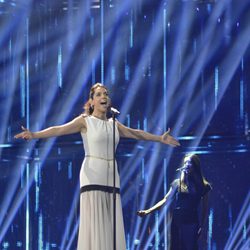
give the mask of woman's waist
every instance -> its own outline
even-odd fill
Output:
[[[80,191],[81,193],[89,191],[99,191],[111,193],[115,192],[116,193],[120,194],[120,187],[118,186],[115,187],[110,185],[111,186],[106,185],[94,184],[86,184],[88,185],[83,185],[80,187]]]
[[[193,223],[197,223],[198,221],[198,213],[197,209],[186,208],[176,207],[173,211],[173,220],[174,218],[177,222],[186,224]]]
[[[183,207],[176,206],[174,209],[174,211],[178,212],[179,213],[188,213],[197,214],[198,213],[198,209],[195,208]]]
[[[112,155],[99,155],[92,153],[94,154],[87,154],[85,155],[85,159],[96,160],[101,160],[103,161],[112,162],[114,159]]]

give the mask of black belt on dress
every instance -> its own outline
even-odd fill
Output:
[[[86,192],[89,191],[101,191],[111,193],[113,193],[114,187],[101,185],[86,185],[88,186],[84,186],[80,188],[80,193]],[[116,193],[120,194],[120,188],[115,187],[115,193]]]

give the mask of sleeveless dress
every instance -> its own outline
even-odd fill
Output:
[[[83,140],[85,156],[80,172],[80,186],[81,190],[80,201],[80,217],[77,250],[113,250],[113,123],[112,119],[105,121],[93,116],[85,117],[87,129],[87,133],[81,133]],[[120,195],[120,184],[119,175],[117,169],[117,163],[115,163],[116,181],[116,250],[126,250],[125,236],[124,229],[122,209]],[[115,149],[119,141],[119,132],[116,124],[115,129],[116,138],[115,139]]]
[[[179,191],[179,178],[172,183],[172,187],[177,186],[177,190],[175,196],[175,205],[173,211],[171,227],[171,243],[170,250],[198,250],[198,240],[199,218],[199,212],[198,212],[201,199],[211,190],[211,186],[208,184],[204,186],[202,190],[199,190],[193,193]]]

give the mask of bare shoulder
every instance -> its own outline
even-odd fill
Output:
[[[116,119],[116,123],[119,129],[128,129],[128,127],[127,127]]]
[[[116,119],[116,123],[121,137],[122,135],[122,137],[125,136],[126,132],[128,128],[120,122],[117,120]]]
[[[82,114],[79,115],[79,116],[74,119],[74,120],[78,125],[81,129],[82,130],[80,131],[85,133],[87,131],[86,120],[85,120],[87,116],[88,115]]]

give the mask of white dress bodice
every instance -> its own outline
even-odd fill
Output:
[[[85,158],[82,165],[80,173],[80,186],[94,185],[113,186],[113,123],[112,119],[106,120],[102,120],[93,116],[88,116],[84,118],[86,122],[87,129],[86,133],[81,132],[81,136],[82,136],[85,154]],[[119,132],[116,123],[115,125],[115,150],[117,146],[119,141]],[[115,161],[116,177],[116,187],[120,188],[120,183],[119,176],[117,170],[117,165]]]

